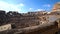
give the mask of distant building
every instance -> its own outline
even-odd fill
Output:
[[[60,15],[60,2],[58,2],[53,6],[52,13],[51,11],[50,15]]]
[[[33,15],[43,15],[48,12],[44,11],[37,11],[35,12],[28,12],[28,14]]]
[[[53,12],[60,11],[60,2],[59,2],[55,4],[53,8]]]

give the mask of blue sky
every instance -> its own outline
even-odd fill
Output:
[[[11,11],[17,11],[21,13],[25,13],[31,11],[43,11],[41,10],[51,11],[55,3],[60,2],[60,0],[0,0],[0,10],[5,10],[6,12]]]

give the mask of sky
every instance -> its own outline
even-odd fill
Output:
[[[12,11],[16,11],[20,13],[32,12],[37,11],[42,11],[46,10],[47,11],[51,11],[55,3],[60,2],[60,0],[0,0],[0,10],[5,10],[7,12]]]

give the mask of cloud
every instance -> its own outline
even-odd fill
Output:
[[[38,10],[34,10],[37,11],[45,11],[42,9],[36,9]]]
[[[34,8],[29,8],[29,10],[32,10]]]
[[[28,11],[34,11],[33,8],[29,8]]]
[[[48,4],[44,4],[43,6],[46,7],[50,7],[52,5]]]
[[[0,10],[5,10],[6,12],[11,11],[21,11],[22,9],[18,7],[24,6],[24,4],[23,3],[17,4],[19,5],[10,4],[6,2],[2,1],[0,1]]]
[[[24,6],[23,2],[22,4],[21,2],[20,6]]]
[[[21,3],[16,6],[20,6],[23,7],[25,5],[22,3]]]
[[[31,10],[33,8],[28,8]]]

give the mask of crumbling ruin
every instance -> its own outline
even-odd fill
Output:
[[[48,34],[55,34],[55,32],[58,32],[58,22],[55,22],[56,19],[55,18],[57,18],[57,19],[60,18],[60,15],[57,14],[57,16],[53,14],[52,16],[51,13],[50,14],[45,13],[45,14],[38,15],[36,16],[36,15],[32,15],[27,13],[28,15],[24,15],[17,12],[8,12],[8,13],[6,13],[4,12],[4,14],[3,15],[6,15],[4,16],[3,20],[7,20],[3,22],[4,23],[0,22],[1,26],[6,24],[11,24],[11,29],[10,30],[1,31],[0,33],[2,34],[37,34],[38,33],[38,34],[46,34],[46,32],[49,32]],[[55,19],[54,21],[50,21],[50,18],[54,18]],[[0,12],[1,13],[4,11]],[[50,17],[53,16],[53,17]],[[2,17],[2,16],[1,16]],[[49,21],[50,21],[50,22]],[[1,23],[2,23],[2,24]]]

